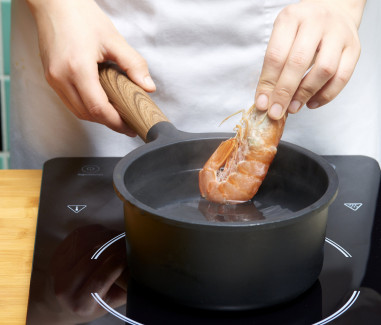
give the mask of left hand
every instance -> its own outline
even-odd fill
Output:
[[[146,60],[133,48],[126,41],[118,31],[109,18],[101,9],[94,0],[48,0],[26,0],[36,21],[41,58],[46,80],[68,109],[79,119],[100,123],[117,132],[123,133],[129,136],[136,136],[136,132],[127,125],[109,101],[99,81],[98,64],[110,60],[115,62],[124,70],[131,80],[148,92],[153,92],[156,88],[150,76]]]
[[[74,323],[84,323],[98,318],[107,313],[93,298],[91,293],[98,293],[102,299],[108,303],[112,308],[116,308],[125,304],[127,297],[126,289],[127,285],[123,276],[127,269],[125,240],[119,240],[112,245],[97,259],[94,260],[90,258],[96,251],[100,247],[109,240],[121,233],[106,228],[100,225],[88,225],[77,229],[67,236],[59,246],[52,257],[50,270],[53,283],[54,295],[56,301],[58,305],[55,309],[60,310],[59,316],[64,315],[68,325],[70,319]]]
[[[305,0],[296,4],[290,5],[283,9],[275,21],[273,31],[269,41],[259,82],[257,88],[255,97],[256,107],[261,110],[268,110],[269,117],[278,120],[287,112],[296,114],[305,103],[310,108],[316,108],[328,103],[338,95],[350,79],[360,55],[360,43],[357,29],[360,23],[365,1],[359,0],[354,2],[346,0]]]

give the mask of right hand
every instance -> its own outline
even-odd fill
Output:
[[[107,96],[100,84],[98,74],[98,63],[110,60],[115,61],[127,74],[132,81],[148,92],[152,92],[156,89],[149,73],[147,64],[143,57],[126,42],[109,19],[93,0],[49,0],[27,0],[37,24],[41,57],[46,78],[48,82],[68,108],[80,119],[101,123],[113,130],[131,136],[136,136],[135,132],[129,128],[108,100]]]
[[[280,13],[275,21],[274,26],[265,55],[264,62],[255,97],[256,107],[260,110],[268,110],[269,116],[277,121],[282,118],[286,112],[297,113],[305,103],[311,109],[323,106],[335,98],[342,90],[350,79],[359,58],[361,48],[358,33],[358,27],[360,23],[365,2],[364,0],[351,1],[339,0],[303,0],[298,3],[287,6]]]

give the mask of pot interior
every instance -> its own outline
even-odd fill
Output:
[[[333,168],[322,158],[304,149],[282,141],[278,148],[278,152],[260,189],[252,200],[241,204],[231,205],[222,205],[209,202],[201,198],[198,185],[198,173],[213,151],[220,143],[222,139],[201,139],[180,142],[163,146],[147,152],[128,164],[123,177],[123,189],[118,189],[124,200],[129,201],[133,198],[132,203],[166,218],[191,223],[227,222],[242,223],[264,223],[291,218],[305,209],[310,209],[313,204],[315,209],[322,205],[328,205],[336,192],[337,184],[332,185],[334,172]]]

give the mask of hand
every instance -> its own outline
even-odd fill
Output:
[[[127,74],[133,81],[149,93],[155,91],[155,86],[150,76],[146,61],[130,46],[126,42],[116,29],[112,23],[93,0],[52,0],[48,1],[42,0],[27,0],[37,23],[41,56],[46,78],[48,82],[68,108],[80,119],[101,123],[118,132],[133,136],[137,135],[123,121],[120,116],[110,103],[99,82],[98,73],[98,63],[109,60],[115,61]]]
[[[359,0],[354,2],[346,0],[306,0],[289,6],[282,10],[275,21],[273,30],[265,56],[262,70],[255,97],[256,107],[261,110],[267,110],[270,117],[274,119],[280,119],[286,112],[297,113],[305,103],[311,109],[319,107],[329,102],[337,96],[350,79],[360,55],[360,44],[357,29],[360,23],[365,1]]]
[[[79,228],[69,234],[57,248],[52,258],[50,266],[51,279],[53,284],[55,299],[59,305],[55,309],[60,311],[59,316],[66,315],[65,318],[75,320],[75,323],[83,323],[98,318],[107,313],[93,298],[91,293],[98,293],[112,308],[116,308],[125,304],[127,297],[127,284],[124,276],[127,269],[126,251],[125,240],[119,240],[107,248],[107,250],[96,259],[91,259],[91,257],[97,250],[97,249],[120,233],[106,228],[100,225],[87,225]]]

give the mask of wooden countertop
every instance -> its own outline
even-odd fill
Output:
[[[41,170],[0,170],[0,324],[25,324],[31,272],[34,246],[36,225],[38,210],[42,172]]]

